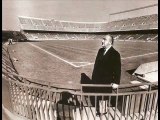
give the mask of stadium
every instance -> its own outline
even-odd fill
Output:
[[[13,31],[3,30],[2,45],[2,109],[3,111],[2,116],[3,120],[8,120],[12,119],[21,120],[158,120],[158,14],[155,10],[159,6],[156,4],[152,4],[121,11],[109,13],[108,21],[104,22],[79,22],[75,21],[59,20],[54,18],[36,17],[18,15],[17,18],[20,30],[18,31]],[[85,77],[91,78],[95,60],[98,50],[101,46],[101,42],[105,35],[109,34],[114,37],[114,48],[120,52],[121,58],[121,76],[120,85],[110,93],[95,93],[90,90],[98,87],[105,87],[112,88],[111,85],[98,84],[100,85],[90,84],[90,81],[82,79]],[[93,106],[91,99],[93,97],[97,100],[98,96],[102,97],[100,104],[100,112],[102,113],[100,116],[96,116],[96,101]],[[139,12],[152,11],[155,11],[149,14],[138,15]],[[8,44],[8,39],[10,38],[14,39],[11,45]],[[105,96],[109,98],[109,100],[105,100]],[[133,16],[128,17],[131,13]]]

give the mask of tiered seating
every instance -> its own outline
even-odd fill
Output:
[[[109,23],[108,24],[107,30],[110,31],[117,31],[118,29],[118,31],[122,30],[120,31],[135,30],[143,30],[148,29],[157,28],[158,24],[158,18],[157,14],[152,14],[154,15],[143,16],[139,17],[131,18],[126,19],[117,21],[113,21]]]
[[[66,35],[67,34],[58,34],[58,39],[61,40],[67,40],[68,39]]]
[[[28,39],[29,40],[102,40],[105,35],[106,34],[101,35],[97,34],[88,34],[84,33],[86,34],[72,33],[39,33],[25,32],[24,34]],[[117,40],[128,40],[133,41],[137,40],[142,41],[158,41],[158,34],[154,33],[156,34],[113,34],[114,39]]]
[[[103,35],[99,35],[96,33],[103,32],[107,32],[124,31],[141,30],[158,29],[158,15],[156,14],[152,14],[154,15],[150,15],[132,18],[124,19],[115,21],[100,23],[91,23],[75,22],[63,21],[51,19],[28,18],[24,17],[19,17],[20,24],[21,28],[24,32],[25,36],[30,40],[95,40],[102,39],[105,35],[105,33],[101,34]],[[116,40],[133,40],[152,41],[158,41],[158,34],[144,34],[138,33],[140,34],[115,34],[113,35]],[[31,33],[33,32],[27,32],[31,30],[35,32]],[[52,32],[54,31],[59,31],[56,33]],[[68,32],[69,33],[64,33],[64,32]],[[81,33],[76,33],[79,32]]]
[[[46,40],[47,39],[46,34],[42,33],[37,33],[37,35],[38,39],[42,40]]]
[[[26,24],[26,18],[23,18],[19,17],[19,20],[20,24]]]
[[[117,34],[116,35],[112,35],[114,39],[115,40],[119,40],[119,37],[122,35]]]
[[[42,20],[42,21],[45,27],[46,26],[52,26],[52,22],[49,20]]]
[[[158,40],[158,34],[123,34],[125,35],[122,34],[121,35],[117,35],[113,36],[118,38],[115,39],[120,40],[135,40],[148,41],[154,41]]]
[[[28,40],[32,40],[33,39],[32,34],[26,32],[26,33],[23,34],[27,37]]]
[[[38,26],[43,26],[42,20],[38,19],[30,19],[32,20],[32,24]]]
[[[52,25],[53,23],[56,31],[57,29],[58,31],[61,30],[63,30],[63,27],[60,21],[54,21],[54,23],[52,21]]]
[[[78,40],[78,37],[74,34],[67,34],[68,38],[71,40]]]
[[[158,35],[157,35],[153,37],[152,40],[153,41],[157,41],[158,43]]]
[[[119,39],[123,40],[127,38],[129,35],[128,34],[126,35],[121,34],[123,35],[119,36]]]
[[[131,18],[124,20],[120,21],[122,22],[120,27],[118,28],[122,31],[129,29],[130,30],[132,28],[136,29],[135,28],[136,25],[137,27],[137,23],[135,23],[135,19],[137,18],[133,19],[129,19]]]
[[[75,35],[77,36],[79,40],[85,40],[87,35],[88,34],[78,34],[80,35]]]
[[[59,40],[58,36],[60,36],[56,33],[49,33],[52,35],[52,39],[55,40]]]
[[[108,24],[109,23],[100,23],[102,24],[98,23],[100,24],[95,24],[95,30],[97,31],[101,30],[99,31],[105,32],[107,30]]]
[[[84,23],[79,23],[77,24],[78,26],[78,31],[81,32],[81,31],[88,32],[87,29],[86,24]]]
[[[141,34],[134,34],[136,35],[132,35],[130,38],[130,40],[132,36],[132,39],[136,40],[142,36]]]
[[[76,24],[78,28],[85,28],[86,27],[84,23],[74,23]]]
[[[78,32],[105,32],[120,31],[139,30],[153,29],[157,29],[158,27],[158,15],[156,14],[152,14],[154,15],[149,15],[145,16],[130,18],[126,19],[103,23],[89,23],[77,22],[63,21],[46,19],[32,18],[19,17],[19,20],[21,25],[21,29],[26,30],[36,30],[55,31],[59,31]]]
[[[96,35],[94,38],[94,40],[102,40],[103,39],[105,35]]]
[[[94,24],[92,23],[89,23],[85,24],[86,31],[91,32],[92,32],[94,28]]]
[[[42,22],[45,30],[48,31],[53,31],[52,21],[47,19],[43,19]]]
[[[145,34],[138,39],[140,40],[144,40],[148,41],[153,40],[151,39],[157,35],[158,34],[154,35],[156,34]]]
[[[33,27],[34,26],[36,26],[36,29],[39,30],[45,30],[42,20],[38,19],[31,19]]]
[[[45,35],[47,40],[53,40],[51,39],[52,37],[50,33],[46,33]]]
[[[65,32],[66,30],[67,32],[68,28],[70,28],[69,22],[62,21],[61,23]]]
[[[27,38],[29,40],[92,40],[96,37],[95,33],[94,35],[90,34],[79,34],[67,33],[69,34],[63,33],[39,33],[25,32],[24,34]]]

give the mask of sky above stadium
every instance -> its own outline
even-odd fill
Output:
[[[18,30],[20,29],[19,25],[18,16],[38,17],[39,18],[51,18],[57,20],[75,21],[80,22],[107,22],[113,16],[109,16],[109,14],[122,11],[127,10],[133,9],[158,3],[158,0],[2,0],[2,29],[5,30]],[[157,9],[150,9],[146,10],[133,12],[128,13],[126,16],[129,17],[134,14],[137,15],[149,14],[158,13]],[[123,13],[121,16],[125,16]]]

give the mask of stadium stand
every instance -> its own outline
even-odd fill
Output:
[[[29,40],[33,40],[32,34],[27,32],[24,33],[24,34]]]
[[[122,35],[118,34],[120,35],[116,35],[115,34],[114,39],[125,40],[137,40],[150,41],[154,41],[158,38],[158,34],[120,34]]]
[[[53,33],[55,32],[45,33],[41,32],[37,33],[29,32],[25,32],[25,36],[30,40],[98,40],[102,39],[105,35],[106,34],[101,35],[97,34],[90,34],[84,33],[86,34],[76,33]],[[157,41],[158,39],[158,35],[157,33],[153,33],[151,34],[113,34],[115,40],[133,40],[150,41]]]
[[[36,30],[55,31],[61,31],[80,32],[103,32],[120,31],[139,30],[157,29],[158,21],[158,15],[156,14],[152,14],[154,15],[149,15],[137,17],[114,21],[107,23],[86,23],[63,21],[45,19],[33,18],[19,17],[19,20],[21,25],[21,29],[26,30]]]
[[[32,24],[38,26],[43,26],[42,20],[38,19],[32,19]]]
[[[80,22],[63,21],[51,19],[30,18],[28,17],[19,17],[19,20],[21,29],[24,33],[28,40],[70,40],[68,39],[75,40],[87,40],[85,39],[91,40],[102,39],[102,38],[106,33],[110,32],[111,34],[117,32],[127,32],[123,34],[119,33],[113,34],[114,38],[117,40],[132,40],[153,41],[157,41],[158,39],[158,33],[154,31],[154,32],[145,33],[141,32],[142,31],[148,31],[157,30],[158,28],[158,15],[156,14],[151,14],[153,15],[149,15],[131,18],[124,19],[115,21],[107,22],[90,23]],[[131,33],[133,34],[128,33],[128,31],[138,31],[139,29],[140,33]]]

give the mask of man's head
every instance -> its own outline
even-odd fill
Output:
[[[111,35],[107,35],[103,38],[102,42],[102,46],[103,48],[107,48],[113,45],[114,40],[112,36]]]

